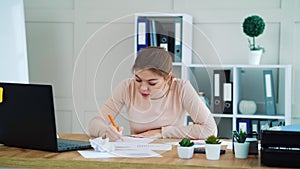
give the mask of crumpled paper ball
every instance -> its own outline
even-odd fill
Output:
[[[101,139],[103,138],[99,137],[94,139],[89,139],[89,141],[92,147],[93,147],[95,151],[100,152],[113,152],[115,149],[114,145],[110,142],[109,143],[109,138]]]

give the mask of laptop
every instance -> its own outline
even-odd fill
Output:
[[[31,84],[9,83],[0,83],[0,143],[9,146],[50,151],[56,152],[72,150],[86,149],[91,148],[89,141],[83,141],[69,140],[57,138],[53,94],[52,86],[44,84]]]

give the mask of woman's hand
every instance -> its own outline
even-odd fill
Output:
[[[109,138],[110,141],[115,141],[121,139],[122,139],[122,133],[124,128],[120,126],[119,128],[119,132],[114,126],[111,125],[111,126],[107,128],[106,133],[106,138]]]
[[[153,130],[148,130],[148,131],[137,134],[131,135],[132,137],[143,138],[160,138],[162,137],[161,130],[162,129],[155,129]]]

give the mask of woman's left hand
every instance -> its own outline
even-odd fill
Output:
[[[155,129],[153,130],[148,130],[148,131],[137,134],[131,135],[132,137],[143,138],[160,138],[162,137],[161,130],[162,129]]]

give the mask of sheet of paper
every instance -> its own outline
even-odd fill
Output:
[[[126,150],[135,149],[140,150],[144,149],[151,150],[163,150],[167,151],[172,149],[172,145],[168,144],[148,144],[142,143],[126,142],[111,142],[114,146],[116,150]]]
[[[163,150],[167,151],[172,149],[172,145],[168,144],[149,144],[156,139],[150,138],[137,138],[128,136],[124,136],[122,139],[115,142],[108,142],[114,146],[114,151],[110,152],[87,151],[77,151],[85,158],[114,158],[118,157],[127,158],[132,158],[153,157],[161,157],[161,155],[151,150]]]
[[[136,158],[153,157],[162,157],[161,155],[153,151],[149,150],[120,150],[109,153],[107,152],[100,152],[85,150],[79,150],[78,152],[85,158]]]
[[[78,152],[85,158],[110,158],[115,157],[117,156],[110,153],[104,152],[99,152],[87,150],[79,150]]]
[[[165,150],[167,151],[172,149],[172,145],[166,144],[148,144],[156,139],[152,138],[141,138],[126,136],[122,137],[122,139],[115,142],[109,142],[114,146],[116,150],[123,150],[127,149],[128,150],[133,149],[137,149],[142,150],[140,149],[155,150]]]
[[[127,136],[123,136],[122,139],[123,140],[119,140],[116,142],[123,142],[128,143],[126,142],[131,143],[139,143],[146,144],[151,142],[155,140],[154,138],[139,138]]]

